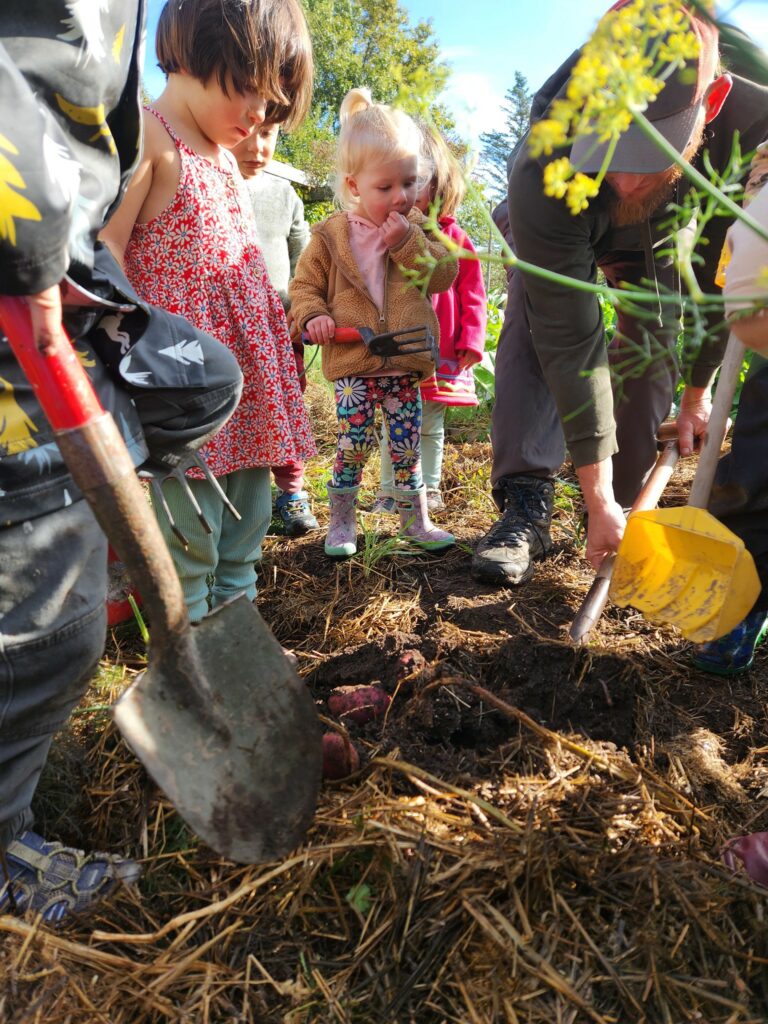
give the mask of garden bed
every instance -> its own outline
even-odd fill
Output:
[[[446,510],[437,520],[455,530],[460,545],[442,555],[392,555],[377,533],[394,534],[394,520],[363,515],[360,555],[334,565],[322,553],[321,535],[267,541],[258,606],[282,643],[291,648],[324,716],[333,687],[377,683],[393,697],[385,716],[347,730],[361,753],[361,769],[349,779],[324,784],[314,824],[304,844],[283,862],[248,868],[223,863],[191,835],[122,744],[108,718],[107,704],[142,664],[143,651],[133,624],[114,629],[101,673],[55,749],[36,801],[40,831],[74,845],[120,850],[142,858],[145,872],[135,892],[121,892],[93,918],[53,932],[11,917],[0,918],[0,1020],[145,1024],[152,1022],[351,1022],[401,1024],[556,1022],[614,1024],[757,1024],[767,1017],[765,891],[723,869],[718,854],[729,835],[766,828],[768,659],[763,653],[743,680],[720,680],[691,670],[685,645],[674,632],[649,625],[636,614],[609,609],[585,649],[570,646],[566,631],[592,576],[581,557],[578,513],[568,479],[558,488],[554,552],[525,587],[499,590],[473,583],[469,573],[470,547],[494,519],[487,484],[491,456],[488,443],[455,439],[448,447],[445,481]],[[681,501],[690,467],[682,467],[671,492]]]

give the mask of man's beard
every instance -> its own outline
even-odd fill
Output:
[[[672,198],[676,184],[685,172],[676,163],[669,168],[652,176],[654,180],[652,189],[636,198],[621,199],[613,193],[610,202],[610,218],[613,225],[619,227],[643,222],[653,213]],[[705,125],[702,118],[683,153],[683,158],[689,162],[695,157],[702,145]]]

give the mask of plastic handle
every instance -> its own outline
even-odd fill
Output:
[[[85,426],[103,413],[103,408],[76,354],[63,329],[52,354],[42,354],[35,344],[29,310],[25,302],[18,297],[2,296],[0,300],[0,324],[53,429],[59,431]]]
[[[354,328],[342,327],[335,327],[333,342],[358,342],[363,340],[360,331]],[[308,344],[313,344],[312,339],[305,331],[302,335],[302,340]]]

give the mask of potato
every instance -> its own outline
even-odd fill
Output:
[[[351,721],[358,725],[363,725],[375,719],[383,717],[391,701],[391,697],[380,686],[368,685],[337,688],[328,698],[328,709],[341,720],[345,722]]]
[[[323,758],[322,771],[324,779],[335,780],[345,778],[359,769],[360,761],[358,752],[354,745],[343,736],[334,732],[327,732],[322,737],[322,754]]]

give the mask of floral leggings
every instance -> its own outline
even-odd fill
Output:
[[[348,377],[335,380],[335,396],[339,429],[336,458],[334,463],[331,484],[334,488],[353,488],[360,484],[364,466],[377,441],[375,426],[376,407],[381,406],[394,474],[394,483],[397,488],[416,490],[422,485],[420,456],[421,424],[422,413],[418,374],[405,374],[396,376]]]

